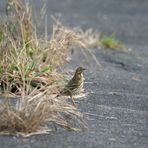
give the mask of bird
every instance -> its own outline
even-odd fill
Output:
[[[57,94],[57,97],[62,96],[70,96],[71,100],[72,98],[72,102],[75,106],[75,103],[73,99],[73,96],[80,94],[82,92],[84,84],[84,78],[83,71],[86,69],[82,67],[78,67],[75,72],[74,76],[72,78],[67,84],[67,86],[66,84],[64,88],[59,94],[58,96]]]

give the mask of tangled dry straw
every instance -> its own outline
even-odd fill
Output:
[[[52,128],[48,125],[47,127],[47,123],[52,123],[60,126],[65,128],[69,130],[76,130],[74,123],[77,122],[79,129],[85,129],[86,127],[85,121],[83,119],[83,114],[79,112],[78,111],[78,110],[65,99],[52,97],[48,92],[50,92],[51,87],[46,88],[43,92],[38,91],[34,91],[29,95],[20,98],[16,100],[9,99],[5,100],[1,100],[0,109],[0,128],[1,134],[19,134],[23,136],[29,136],[33,134],[37,134],[46,133],[52,130]]]
[[[50,123],[60,126],[69,130],[77,130],[86,129],[86,124],[84,120],[83,113],[79,112],[77,108],[72,105],[68,98],[60,97],[62,98],[56,98],[55,95],[58,91],[59,86],[57,82],[64,78],[56,72],[56,67],[65,61],[68,54],[70,48],[76,48],[85,47],[84,37],[79,29],[73,29],[65,27],[58,22],[54,25],[52,34],[50,39],[45,40],[41,38],[37,35],[36,28],[32,21],[32,12],[30,7],[22,0],[10,0],[9,6],[12,10],[7,12],[7,14],[12,13],[4,19],[0,25],[0,87],[1,91],[0,104],[0,134],[20,134],[24,136],[29,136],[33,134],[47,133],[48,131],[52,130],[53,125],[50,126]]]

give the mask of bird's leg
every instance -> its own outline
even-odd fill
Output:
[[[72,101],[72,102],[75,107],[76,107],[76,105],[72,95],[70,96]]]

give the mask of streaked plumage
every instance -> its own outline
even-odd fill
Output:
[[[83,90],[84,80],[83,72],[85,69],[81,67],[78,67],[75,72],[75,73],[73,77],[68,83],[65,87],[60,93],[58,96],[63,95],[69,96],[73,99],[72,100],[74,104],[73,97],[75,95],[77,95]]]

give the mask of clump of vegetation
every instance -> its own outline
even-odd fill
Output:
[[[44,91],[39,90],[35,90],[31,93],[28,95],[21,96],[21,98],[16,100],[13,102],[15,100],[10,99],[4,100],[6,102],[0,104],[0,133],[3,134],[9,134],[16,135],[14,134],[25,136],[29,136],[33,134],[38,134],[49,133],[47,132],[54,130],[51,128],[54,125],[50,125],[51,123],[55,125],[55,124],[65,128],[65,129],[70,130],[81,130],[85,128],[86,130],[86,125],[84,120],[83,118],[83,114],[78,111],[76,107],[75,107],[66,101],[68,100],[61,98],[63,99],[56,98],[51,96],[50,92],[51,92],[53,88],[49,85],[49,87],[44,90]],[[47,123],[49,124],[47,127]],[[76,126],[77,124],[77,128],[75,128]]]
[[[101,36],[99,42],[100,40],[100,44],[106,48],[110,48],[116,50],[120,50],[118,51],[122,50],[126,50],[126,48],[124,44],[117,39],[114,33],[110,35],[103,35]]]
[[[50,39],[44,39],[39,36],[36,31],[36,27],[33,23],[32,18],[32,11],[28,4],[23,0],[9,0],[7,9],[7,17],[2,19],[0,26],[0,83],[1,95],[5,98],[0,100],[0,133],[4,134],[5,133],[14,134],[19,133],[23,135],[29,135],[33,133],[39,133],[46,132],[50,129],[46,125],[51,122],[58,125],[70,130],[76,130],[75,126],[76,127],[86,128],[86,124],[83,118],[83,114],[78,111],[67,99],[63,98],[57,98],[53,96],[58,92],[58,87],[57,82],[63,77],[56,72],[56,67],[63,63],[66,59],[70,48],[76,48],[85,47],[86,45],[83,38],[81,33],[76,29],[72,29],[64,26],[58,22],[53,26],[53,31]],[[10,95],[18,99],[9,99],[8,97]]]

